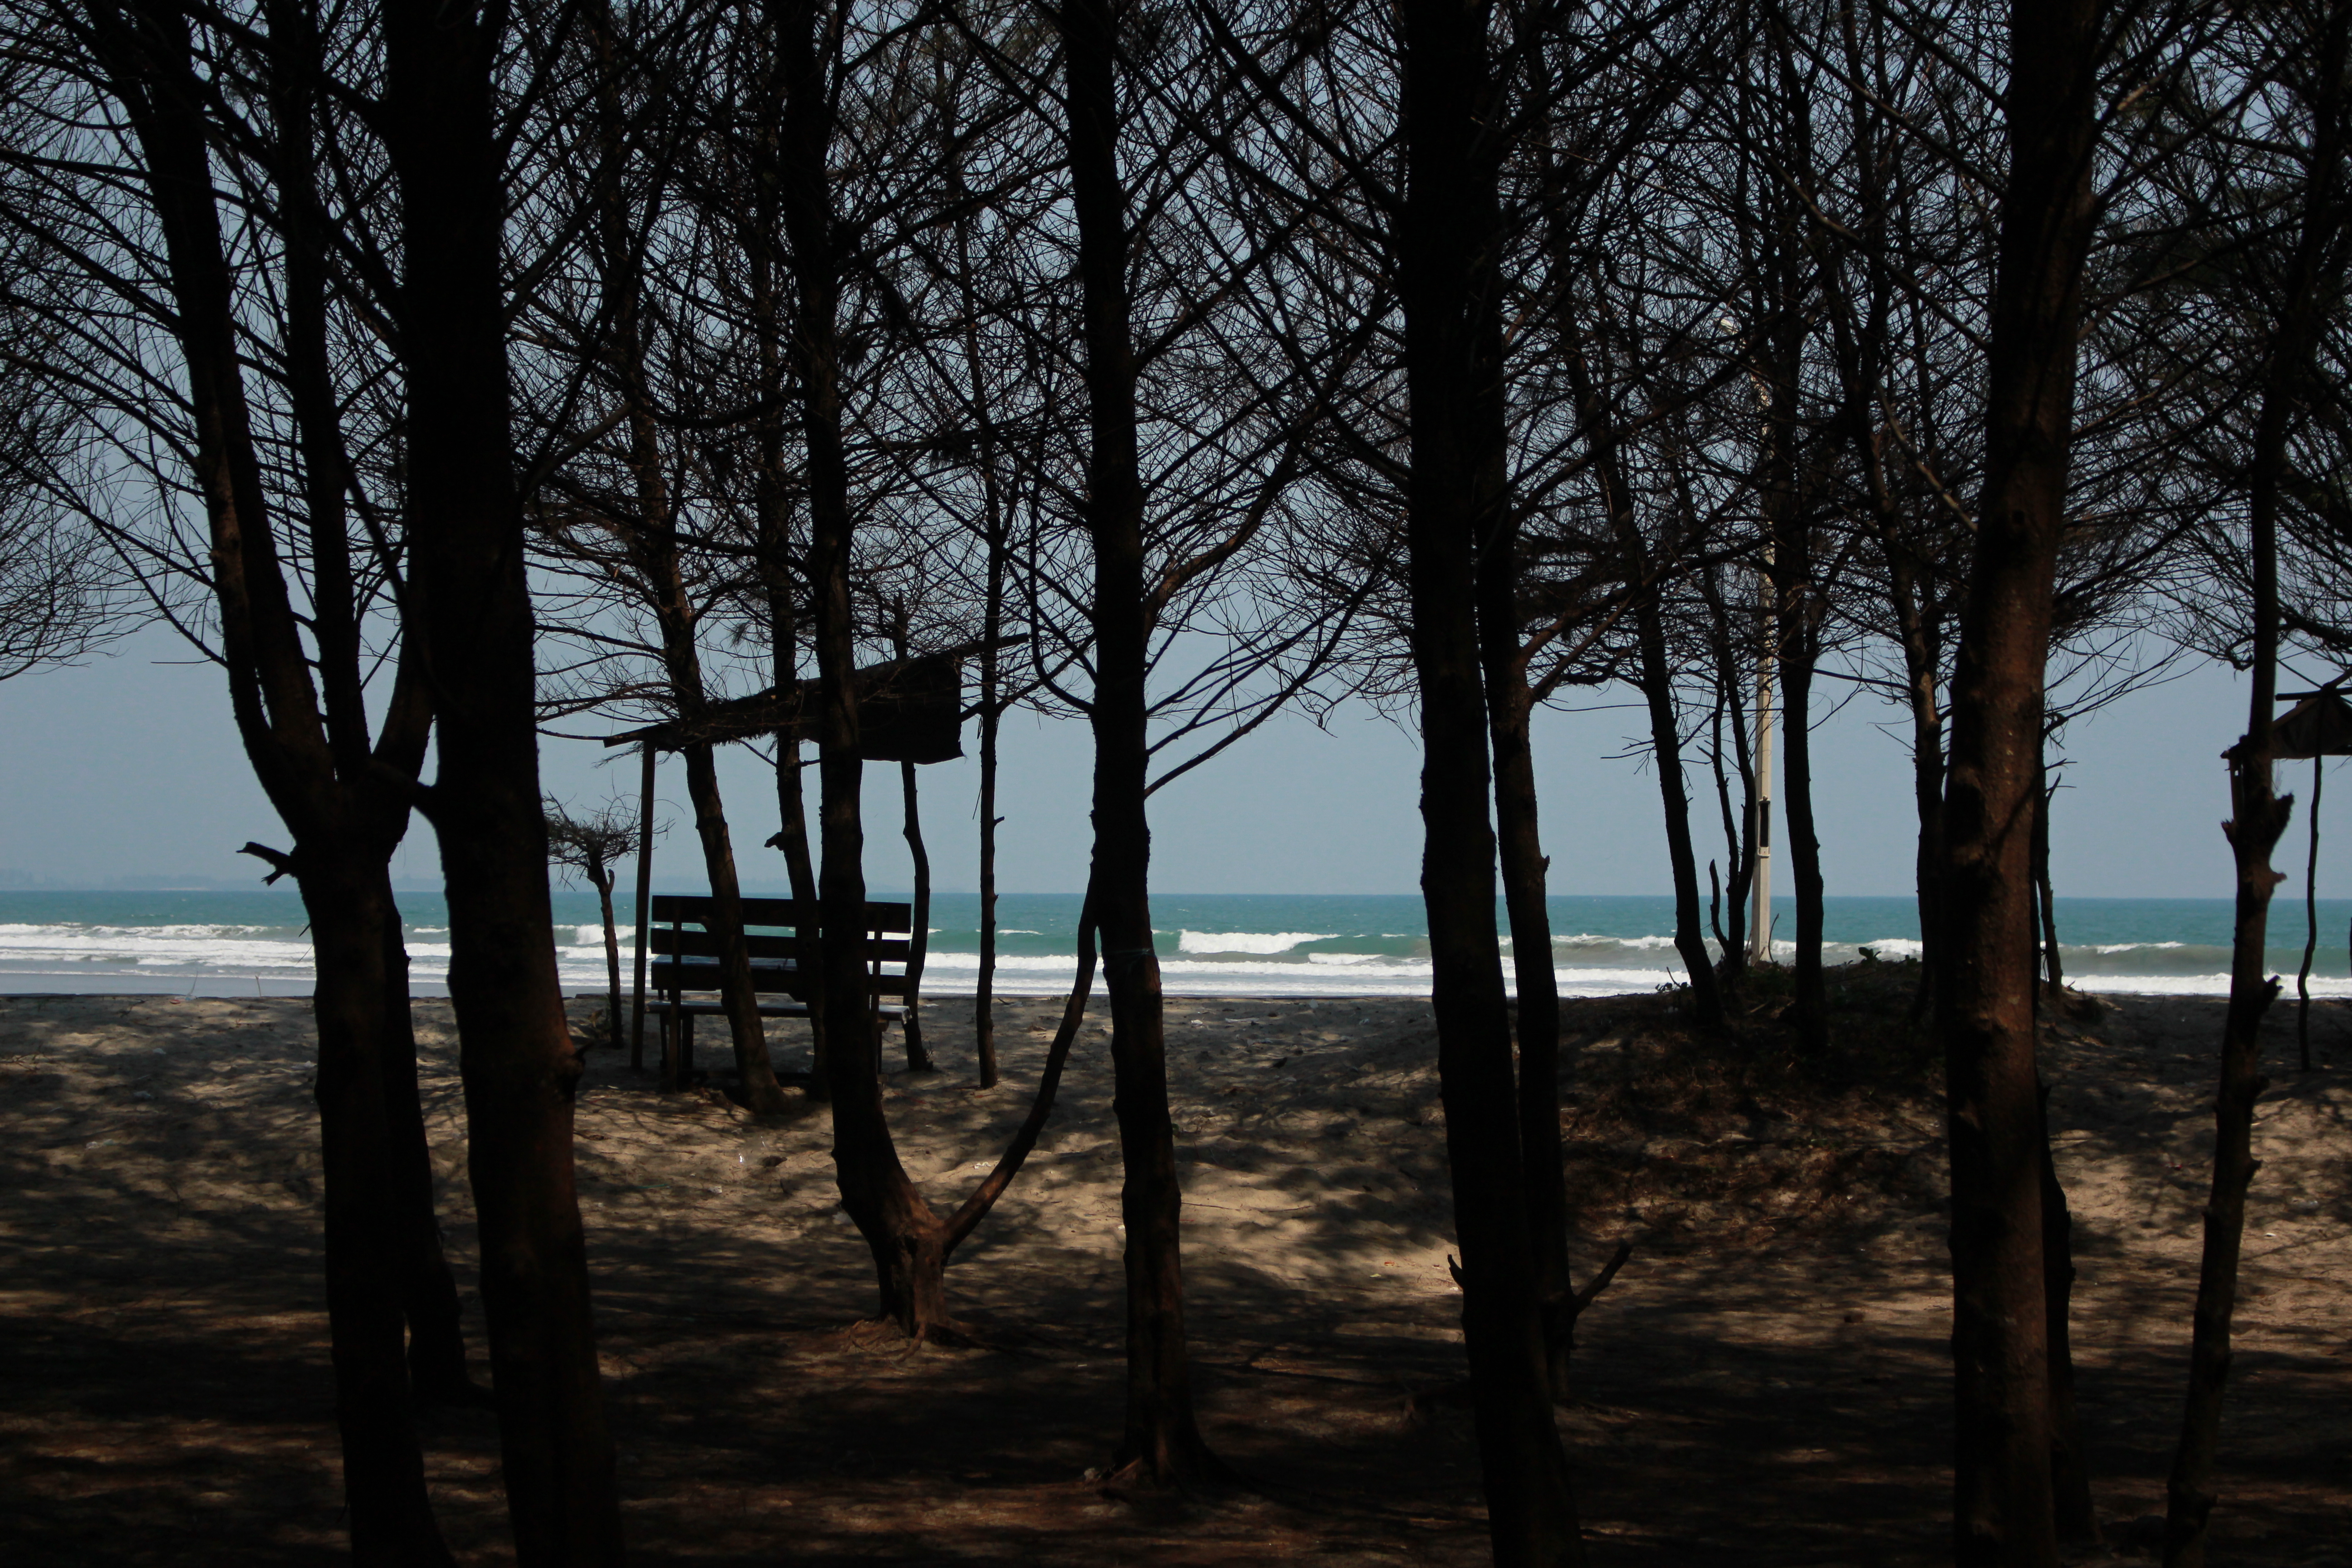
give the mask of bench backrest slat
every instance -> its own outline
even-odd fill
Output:
[[[698,928],[657,926],[648,931],[648,950],[652,954],[715,957],[721,955],[720,941],[717,934]],[[749,955],[753,961],[800,961],[803,952],[801,938],[747,933],[745,941]],[[863,939],[860,949],[866,962],[905,963],[909,955],[910,943],[905,937],[869,938]]]
[[[817,925],[816,909],[788,899],[746,898],[740,900],[745,927],[784,927],[798,930]],[[708,895],[655,895],[651,901],[651,919],[657,923],[707,923],[716,901]],[[861,929],[900,936],[911,933],[912,906],[903,902],[867,902]]]

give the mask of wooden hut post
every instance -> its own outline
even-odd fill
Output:
[[[647,738],[642,749],[641,792],[636,885],[634,981],[630,1064],[633,1071],[642,1071],[647,970],[654,805],[657,757],[656,742]]]

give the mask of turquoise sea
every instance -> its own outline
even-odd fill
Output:
[[[289,891],[0,891],[0,994],[46,992],[303,994],[310,988],[310,957],[299,900]],[[1425,921],[1419,896],[1157,895],[1152,903],[1167,989],[1191,994],[1330,995],[1426,994],[1429,979]],[[2068,979],[2087,989],[2115,992],[2223,994],[2232,912],[2228,900],[2059,900],[2058,923]],[[1680,978],[1668,897],[1560,897],[1550,899],[1554,967],[1567,994],[1591,995],[1649,990]],[[1008,894],[999,898],[1000,991],[1050,994],[1070,983],[1076,894]],[[1853,962],[1865,946],[1888,958],[1917,952],[1916,906],[1907,898],[1832,898],[1825,903],[1830,961]],[[977,976],[977,896],[939,894],[932,908],[925,991],[969,994]],[[555,893],[561,971],[570,989],[602,989],[604,955],[593,894]],[[448,957],[446,910],[437,892],[400,896],[416,991],[438,994]],[[2352,900],[2322,900],[2313,993],[2352,995],[2352,952],[2346,943]],[[2293,980],[2305,934],[2302,900],[2283,896],[2273,910],[2269,967]],[[1794,916],[1783,902],[1775,927],[1785,937]],[[623,931],[625,971],[632,935]]]

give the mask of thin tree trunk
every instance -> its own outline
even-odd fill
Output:
[[[2297,1026],[2299,1070],[2307,1074],[2312,1068],[2309,1024],[2310,1018],[2309,979],[2314,964],[2317,937],[2315,888],[2316,864],[2320,843],[2319,811],[2324,776],[2324,756],[2313,757],[2313,788],[2308,816],[2308,843],[2306,865],[2306,939],[2298,971],[2297,985],[2298,994]]]
[[[1423,742],[1423,890],[1432,952],[1434,1006],[1475,1428],[1495,1561],[1509,1568],[1546,1568],[1583,1560],[1566,1458],[1552,1412],[1511,1041],[1496,920],[1496,845],[1488,813],[1487,710],[1478,624],[1477,550],[1496,535],[1505,507],[1496,268],[1498,148],[1485,140],[1497,100],[1487,61],[1488,7],[1406,0],[1396,12],[1402,47],[1405,205],[1395,221],[1412,441],[1406,512],[1412,641]],[[1696,963],[1712,978],[1701,941]]]
[[[491,77],[499,39],[473,15],[421,0],[391,0],[384,9],[384,124],[404,212],[401,348],[408,382],[406,466],[411,577],[406,616],[436,692],[438,775],[426,806],[440,838],[450,924],[450,993],[458,1025],[506,1494],[520,1565],[617,1563],[624,1558],[612,1447],[604,1423],[572,1156],[572,1104],[578,1076],[556,972],[533,700],[532,622],[526,579],[522,505],[515,489],[501,272],[504,202],[493,127]]]
[[[1911,1010],[1915,1024],[1926,1022],[1936,1005],[1933,978],[1939,964],[1942,927],[1943,808],[1945,782],[1944,715],[1937,699],[1937,657],[1906,628],[1904,643],[1906,669],[1906,700],[1912,725],[1912,775],[1917,827],[1916,855],[1922,966],[1919,988]]]
[[[1714,1030],[1724,1022],[1720,991],[1706,941],[1673,687],[1673,673],[1653,564],[1636,519],[1612,419],[1584,353],[1570,353],[1563,361],[1584,424],[1585,442],[1604,490],[1609,524],[1634,603],[1633,614],[1638,670],[1635,682],[1644,698],[1663,807],[1675,902],[1675,944],[1689,976],[1694,1011],[1700,1027]]]
[[[979,886],[979,952],[974,1009],[978,1079],[981,1089],[992,1088],[1000,1081],[992,1006],[992,992],[997,952],[997,826],[998,741],[1001,715],[998,706],[995,637],[1001,621],[1003,563],[999,542],[992,539],[988,605],[982,675]]]
[[[2057,0],[2012,11],[2009,100],[2010,173],[2000,225],[1988,377],[1987,471],[1951,700],[1952,748],[1947,790],[1937,1002],[1947,1064],[1955,1310],[1955,1546],[1960,1568],[2048,1568],[2056,1562],[2050,1439],[2050,1399],[2032,984],[2025,942],[2032,907],[2031,837],[2055,561],[2064,517],[2084,267],[2093,220],[2089,185],[2104,0]]]
[[[2284,879],[2269,860],[2289,821],[2294,799],[2274,794],[2273,757],[2280,623],[2277,521],[2289,469],[2289,438],[2312,369],[2313,348],[2327,313],[2340,307],[2341,264],[2323,269],[2324,259],[2338,248],[2346,217],[2340,190],[2346,150],[2344,100],[2352,6],[2331,5],[2307,68],[2316,82],[2311,180],[2284,306],[2268,357],[2248,479],[2253,643],[2246,733],[2228,754],[2233,812],[2225,826],[2236,866],[2236,894],[2231,986],[2215,1106],[2215,1146],[2194,1314],[2188,1397],[2168,1490],[2165,1568],[2204,1568],[2235,1305],[2248,1191],[2259,1164],[2251,1152],[2255,1102],[2268,1082],[2261,1073],[2260,1026],[2280,986],[2266,973],[2267,918],[2273,889]]]
[[[1197,1430],[1191,1385],[1181,1263],[1181,1202],[1168,1094],[1161,988],[1149,900],[1150,831],[1146,800],[1149,631],[1144,586],[1144,523],[1127,274],[1131,237],[1118,163],[1116,13],[1112,0],[1070,0],[1055,14],[1065,47],[1066,125],[1084,317],[1084,378],[1088,398],[1090,444],[1084,513],[1095,556],[1091,617],[1097,673],[1090,716],[1095,741],[1093,889],[1112,1012],[1115,1104],[1122,1152],[1126,1293],[1126,1415],[1116,1465],[1140,1480],[1164,1486],[1214,1476],[1223,1470]]]
[[[608,4],[595,0],[583,12],[599,58],[597,104],[604,164],[595,184],[600,280],[610,308],[609,352],[625,405],[630,471],[636,511],[629,531],[632,552],[654,594],[663,666],[679,717],[690,721],[709,701],[696,642],[697,624],[679,567],[676,509],[662,468],[659,436],[647,387],[641,313],[642,266],[621,185],[624,144],[617,63],[619,46]],[[683,746],[690,803],[711,889],[712,931],[720,946],[716,977],[736,1059],[740,1094],[755,1114],[776,1115],[789,1109],[769,1057],[742,926],[740,885],[709,742],[697,742]]]
[[[936,1072],[936,1066],[923,1041],[919,1012],[919,990],[927,948],[931,900],[931,869],[920,824],[916,763],[900,763],[903,807],[903,829],[912,862],[914,886],[908,960],[905,968],[908,983],[903,1013],[903,1026],[909,1071]]]
[[[612,1046],[617,1050],[622,1043],[621,1007],[622,984],[620,953],[613,894],[615,878],[608,868],[593,881],[599,894],[608,973],[609,1003],[607,1012],[608,1034]]]
[[[794,332],[810,518],[808,565],[821,710],[818,979],[813,1007],[821,1014],[833,1110],[836,1173],[844,1206],[866,1240],[876,1267],[883,1315],[919,1339],[946,1325],[943,1228],[903,1169],[881,1103],[878,1022],[869,994],[866,945],[861,733],[850,575],[853,524],[839,388],[838,267],[827,167],[835,128],[827,79],[835,64],[829,8],[814,0],[777,0],[769,9],[786,81],[779,147],[781,214],[798,300]]]
[[[2059,934],[2055,923],[2054,893],[2051,864],[2049,815],[2055,790],[2051,781],[2045,757],[2037,763],[2036,807],[2032,831],[2032,872],[2036,900],[2040,956],[2047,995],[2054,1006],[2063,994],[2064,980]]]
[[[800,678],[791,495],[794,482],[785,453],[792,363],[785,342],[792,315],[778,282],[784,270],[780,154],[783,102],[781,61],[772,54],[773,68],[757,97],[751,164],[751,234],[746,247],[761,406],[753,423],[759,465],[755,483],[760,574],[769,621],[772,684],[778,694],[795,692]],[[801,731],[788,727],[775,733],[775,775],[780,827],[765,843],[784,856],[793,900],[803,911],[816,910],[819,897],[806,816]],[[824,1101],[830,1094],[822,1007],[811,1008],[812,1068],[808,1089],[812,1100]],[[811,927],[800,928],[804,964],[814,964]]]
[[[976,290],[977,276],[971,252],[971,217],[960,216],[953,228],[958,282],[963,292],[962,346],[978,440],[976,457],[982,485],[986,562],[980,678],[979,955],[974,1000],[975,1052],[979,1087],[992,1089],[1000,1081],[993,1010],[993,987],[997,961],[997,858],[999,745],[1003,708],[999,647],[1003,632],[1008,544],[988,370],[981,353],[978,328],[982,316]],[[963,171],[963,146],[952,125],[943,123],[941,153],[947,165],[950,200],[961,213],[970,213]],[[942,50],[937,70],[944,77],[946,56]]]
[[[1825,921],[1820,843],[1815,822],[1811,760],[1810,700],[1817,654],[1810,586],[1798,588],[1781,625],[1787,629],[1780,659],[1784,694],[1783,813],[1788,837],[1796,920],[1794,963],[1794,1010],[1799,1050],[1811,1054],[1824,1052],[1828,1044],[1827,1000],[1822,955]]]
[[[719,940],[718,981],[721,1005],[727,1013],[742,1102],[757,1115],[781,1115],[792,1109],[774,1073],[754,984],[741,910],[741,894],[717,776],[712,745],[706,742],[690,742],[681,747],[688,790],[711,891],[711,931]],[[699,689],[698,670],[692,679]]]
[[[1756,781],[1746,717],[1746,693],[1727,606],[1722,595],[1717,569],[1711,565],[1701,570],[1701,587],[1708,610],[1716,712],[1711,723],[1711,764],[1731,868],[1725,893],[1730,919],[1717,939],[1724,951],[1717,967],[1726,987],[1737,984],[1747,970],[1748,905],[1755,871],[1756,847],[1740,826],[1754,819]],[[1732,763],[1742,790],[1739,804],[1735,812],[1724,763],[1721,731],[1727,718],[1731,731]]]
[[[1545,1350],[1548,1386],[1555,1401],[1568,1398],[1576,1300],[1570,1268],[1559,1090],[1559,1004],[1546,896],[1547,858],[1542,853],[1530,733],[1532,699],[1518,643],[1517,531],[1507,521],[1486,537],[1477,563],[1478,625],[1492,746],[1499,860],[1513,947],[1518,1064],[1517,1097],[1528,1223]]]

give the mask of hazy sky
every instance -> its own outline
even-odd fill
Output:
[[[167,886],[257,874],[234,850],[248,839],[286,842],[236,742],[221,673],[186,658],[169,633],[146,633],[88,665],[0,683],[0,884]],[[1360,711],[1335,716],[1327,732],[1302,720],[1277,722],[1154,796],[1154,884],[1167,892],[1407,892],[1417,885],[1416,745],[1391,722]],[[2218,824],[2228,809],[2221,752],[2243,728],[2239,682],[2225,670],[2210,669],[2131,698],[2072,731],[2067,783],[2053,815],[2057,885],[2062,896],[2228,896],[2231,862]],[[1539,715],[1535,731],[1553,892],[1653,893],[1669,890],[1656,780],[1643,763],[1616,757],[1643,725],[1636,708]],[[1863,696],[1816,730],[1817,786],[1829,894],[1900,895],[1910,891],[1914,826],[1899,713]],[[1000,878],[1005,891],[1071,891],[1083,885],[1091,746],[1083,725],[1023,716],[1005,726]],[[921,769],[925,820],[939,888],[967,890],[975,884],[977,765],[971,760]],[[759,846],[778,826],[772,774],[739,747],[721,766],[734,837],[748,883],[781,884],[782,858]],[[582,805],[636,790],[637,764],[583,743],[549,741],[542,758],[549,792]],[[906,886],[896,764],[868,769],[869,878],[877,889]],[[672,826],[656,853],[657,882],[688,888],[700,880],[680,764],[662,769],[659,812]],[[426,828],[415,826],[394,869],[405,884],[433,881],[438,871]],[[2322,868],[2322,894],[2352,897],[2352,843]],[[1724,853],[1710,793],[1696,799],[1700,860]],[[2352,805],[2352,780],[2333,781],[2322,827],[2339,835]],[[2279,860],[2301,869],[2301,814]],[[2292,763],[2285,786],[2307,794],[2310,764]]]

